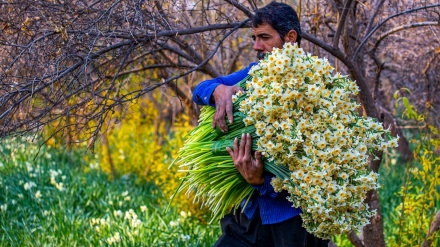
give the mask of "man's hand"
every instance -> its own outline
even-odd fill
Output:
[[[226,124],[225,117],[227,115],[230,124],[233,122],[233,109],[232,96],[238,92],[244,90],[237,86],[228,86],[221,84],[217,86],[212,95],[216,108],[215,113],[213,117],[212,128],[219,127],[222,132],[227,132],[228,128]]]
[[[228,146],[226,149],[232,158],[235,166],[240,173],[249,184],[254,185],[260,185],[264,183],[264,178],[263,174],[264,170],[261,152],[255,152],[255,159],[253,159],[251,155],[252,141],[250,134],[243,134],[240,145],[238,147],[238,140],[239,139],[235,138],[234,143],[234,150],[231,150]]]

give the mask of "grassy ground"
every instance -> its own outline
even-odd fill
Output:
[[[220,232],[218,225],[205,225],[185,211],[177,211],[172,208],[165,212],[167,201],[163,196],[160,189],[153,184],[140,181],[134,177],[128,176],[110,181],[106,175],[84,163],[82,154],[61,152],[45,146],[17,144],[18,142],[29,143],[30,139],[2,141],[0,145],[1,152],[0,161],[0,218],[0,246],[106,246],[110,245],[121,246],[211,246]]]
[[[208,225],[187,211],[178,210],[171,208],[166,211],[168,201],[159,187],[152,183],[127,175],[117,179],[110,179],[94,165],[85,163],[84,152],[79,153],[57,150],[47,146],[39,146],[26,138],[11,140],[1,140],[0,148],[0,247],[5,246],[212,246],[220,234],[219,224]],[[396,208],[402,199],[397,194],[405,179],[405,164],[400,164],[398,160],[386,159],[380,170],[381,189],[379,189],[386,239],[394,238],[396,226],[390,223],[395,218]],[[345,235],[333,237],[334,242],[339,246],[344,247],[352,246]],[[437,236],[436,244],[440,242]]]

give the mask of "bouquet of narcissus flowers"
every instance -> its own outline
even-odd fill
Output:
[[[264,157],[265,170],[275,175],[271,182],[276,192],[287,190],[293,207],[298,207],[302,209],[303,226],[311,233],[320,238],[328,238],[339,233],[359,230],[369,222],[369,218],[375,214],[364,201],[367,191],[379,188],[377,174],[369,169],[369,154],[397,146],[397,140],[376,119],[360,116],[357,111],[358,105],[355,98],[359,90],[355,82],[339,74],[332,75],[333,68],[326,60],[307,54],[295,44],[286,43],[282,49],[275,49],[265,59],[250,69],[249,76],[239,83],[247,92],[233,97],[235,111],[233,124],[229,125],[229,133],[224,133],[211,129],[212,117],[215,109],[211,107],[203,107],[200,119],[200,125],[191,132],[176,161],[181,165],[183,171],[188,172],[182,188],[195,193],[195,198],[199,199],[213,211],[214,220],[220,218],[233,207],[238,207],[243,199],[252,194],[253,188],[247,184],[235,168],[224,147],[232,146],[234,137],[240,137],[242,133],[251,133],[253,138],[253,149],[261,152]]]

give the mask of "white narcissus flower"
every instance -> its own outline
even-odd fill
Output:
[[[280,165],[287,165],[292,171],[289,181],[274,179],[273,183],[276,190],[288,189],[291,196],[289,200],[301,206],[304,212],[302,216],[308,230],[318,236],[327,237],[342,231],[353,230],[361,228],[360,224],[373,215],[365,206],[363,210],[351,210],[351,208],[363,203],[364,193],[359,193],[378,186],[368,169],[367,152],[374,149],[384,150],[397,144],[396,138],[389,141],[383,140],[382,133],[390,133],[383,130],[382,125],[373,119],[358,116],[356,109],[359,105],[349,97],[358,93],[358,88],[355,83],[339,73],[333,76],[329,73],[333,71],[327,60],[306,54],[295,44],[287,44],[281,49],[274,49],[267,60],[262,61],[251,69],[252,82],[247,89],[248,97],[242,103],[246,108],[241,108],[243,114],[258,108],[262,115],[248,114],[253,121],[246,118],[245,123],[253,122],[256,128],[256,134],[261,138],[257,142],[258,148],[269,159]],[[327,212],[326,221],[317,221],[325,212]],[[340,222],[339,227],[330,226],[328,222]],[[305,141],[295,141],[293,133]],[[322,204],[318,202],[335,201],[334,206],[330,203]],[[349,197],[358,204],[346,201]],[[356,181],[362,185],[354,185],[351,181]],[[341,212],[329,215],[328,212]],[[314,185],[321,189],[313,189]],[[350,220],[355,217],[359,220]],[[359,222],[354,225],[350,222]]]
[[[311,233],[318,237],[325,238],[342,233],[361,229],[375,213],[364,203],[365,193],[370,190],[379,188],[377,174],[369,170],[369,152],[397,146],[397,141],[377,120],[359,115],[357,111],[359,106],[353,96],[357,95],[359,90],[355,82],[338,73],[332,74],[334,69],[327,60],[306,53],[295,44],[286,43],[282,49],[274,49],[266,58],[250,69],[249,76],[238,84],[247,91],[244,97],[234,96],[234,109],[244,116],[240,127],[231,127],[230,133],[241,132],[244,124],[255,127],[252,134],[257,135],[253,148],[261,152],[265,159],[265,169],[275,175],[271,182],[276,192],[287,190],[292,207],[299,207],[304,211],[301,215],[304,227]],[[236,180],[226,179],[233,176],[227,172],[219,173],[217,164],[233,166],[229,156],[211,156],[210,146],[214,150],[218,146],[210,143],[222,144],[231,141],[227,135],[213,133],[211,128],[213,109],[203,108],[200,125],[189,136],[188,142],[179,154],[178,162],[188,174],[184,187],[196,193],[196,198],[204,201],[213,211],[213,220],[217,220],[230,210],[230,206],[239,206],[243,195],[254,191],[251,186]],[[226,196],[231,205],[222,205]],[[219,181],[225,181],[225,186],[215,186]],[[228,188],[240,188],[232,190]]]

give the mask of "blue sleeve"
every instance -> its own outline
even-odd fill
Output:
[[[228,75],[219,77],[212,79],[203,81],[196,86],[193,93],[193,100],[196,104],[201,105],[208,105],[215,106],[214,102],[211,101],[211,97],[216,87],[221,84],[231,86],[236,84],[246,77],[251,67],[258,63],[252,63],[243,69]]]
[[[258,191],[261,196],[266,196],[271,198],[275,198],[280,194],[276,192],[275,192],[273,187],[271,184],[271,182],[273,175],[270,175],[266,173],[264,175],[264,184],[260,186],[251,186]]]

